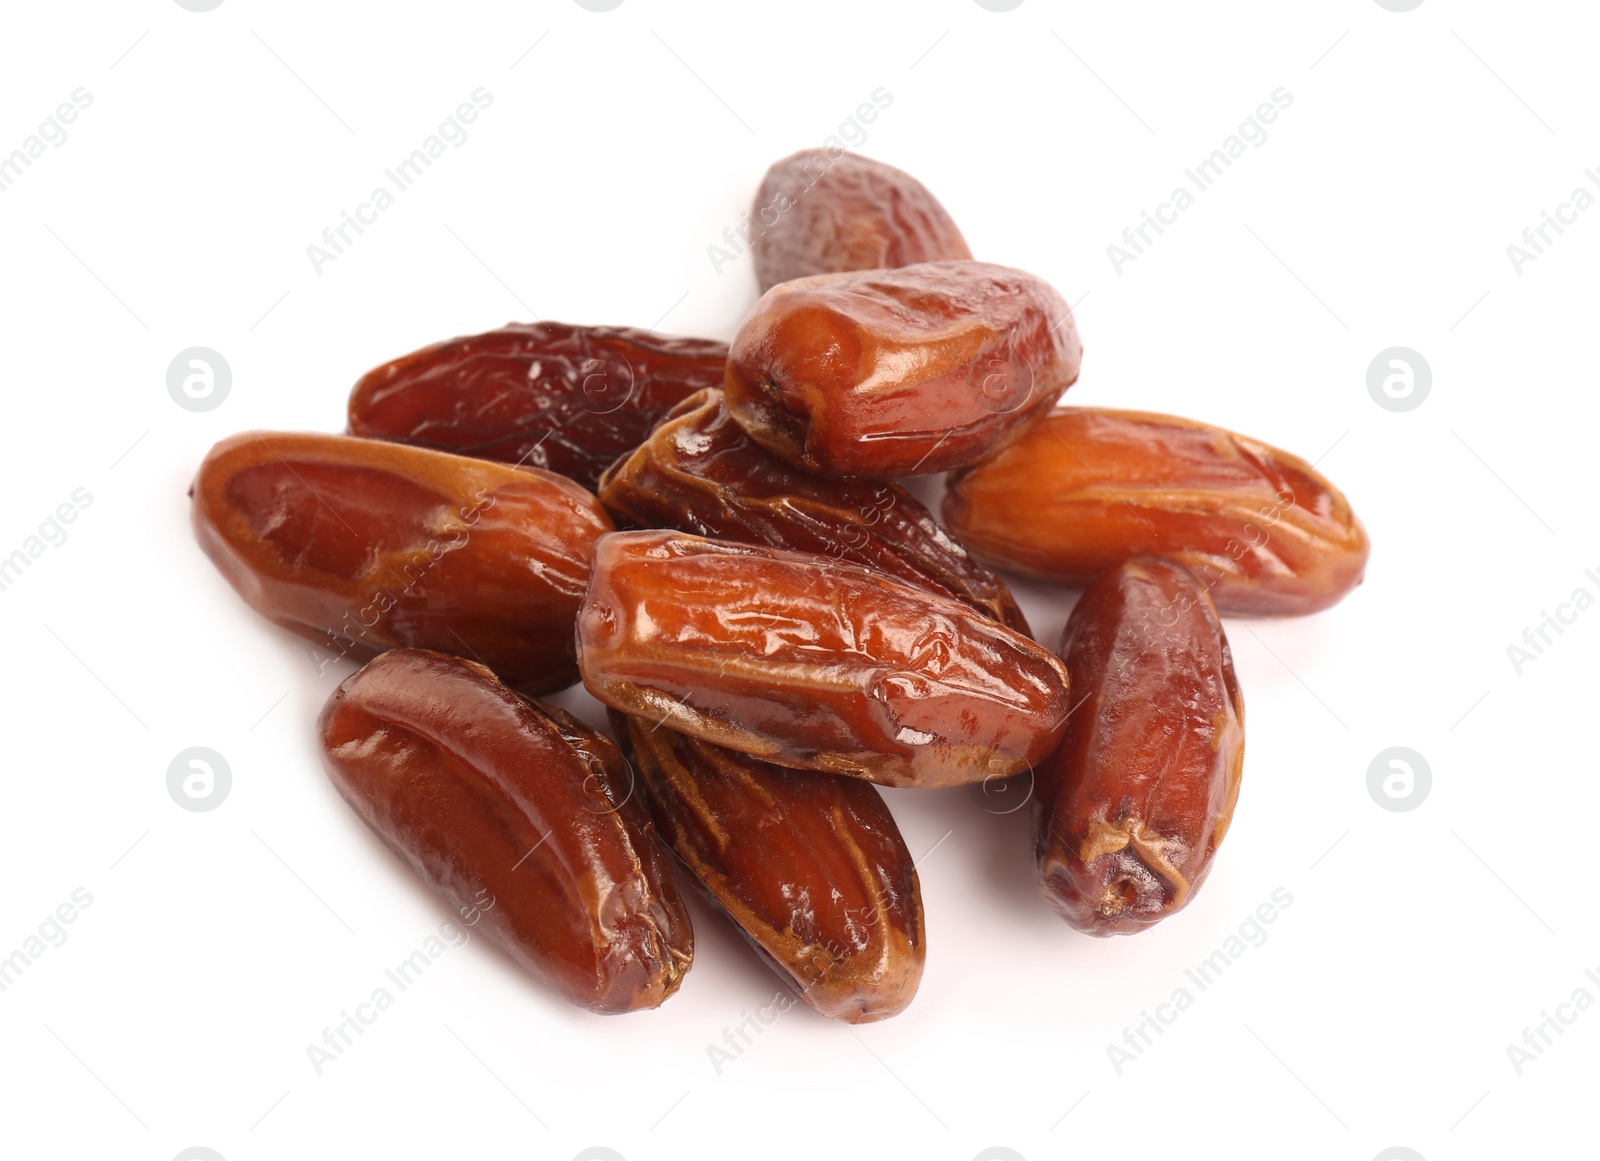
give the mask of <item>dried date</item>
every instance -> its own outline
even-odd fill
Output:
[[[631,796],[627,770],[615,745],[562,711],[515,694],[480,664],[427,651],[404,649],[384,653],[342,684],[329,699],[319,723],[325,766],[336,788],[363,820],[435,893],[457,908],[476,908],[482,929],[521,966],[578,1005],[608,1014],[656,1007],[677,990],[693,959],[693,930],[663,849],[641,799]]]
[[[974,783],[1019,772],[1051,752],[1068,713],[1066,670],[1048,650],[953,599],[918,589],[869,568],[814,555],[650,530],[602,537],[578,625],[579,662],[586,688],[605,704],[701,739],[786,766],[845,774],[893,786],[941,786]]]
[[[1068,407],[1053,414],[989,460],[950,477],[942,509],[945,522],[979,559],[993,565],[1080,587],[1132,555],[1148,552],[1185,563],[1210,593],[1219,611],[1231,614],[1298,614],[1333,606],[1361,582],[1370,549],[1366,533],[1343,494],[1303,459],[1217,427],[1156,413]]]
[[[798,152],[771,165],[759,187],[754,205],[752,255],[762,293],[779,283],[816,274],[906,266],[926,261],[970,259],[972,255],[964,238],[945,208],[920,181],[894,167],[847,151],[836,157],[827,150]]]
[[[713,902],[731,918],[749,942],[812,1009],[853,1024],[884,1019],[903,1011],[917,991],[926,954],[922,904],[914,862],[878,790],[861,780],[780,767],[634,718],[629,720],[634,757],[662,836]]]
[[[727,345],[709,340],[669,337],[634,328],[592,327],[546,322],[509,326],[436,344],[374,369],[358,381],[348,403],[350,433],[550,470],[593,488],[605,467],[641,442],[664,413],[689,394],[722,383]]]
[[[728,410],[754,439],[776,455],[808,471],[831,478],[887,479],[939,472],[972,463],[1019,434],[1047,410],[1077,378],[1083,349],[1067,304],[1046,282],[1024,272],[985,263],[947,260],[889,270],[821,275],[781,284],[766,293],[740,328],[731,349],[724,387]]]
[[[671,528],[703,536],[815,553],[876,568],[901,580],[961,600],[1027,636],[1031,630],[1003,580],[975,562],[910,492],[889,482],[825,480],[793,467],[756,444],[730,417],[717,389],[695,395],[675,408],[638,449],[606,471],[599,489],[601,501],[618,520],[645,528]]]
[[[1240,787],[1244,746],[1244,709],[1226,637],[1208,595],[1181,564],[1147,557],[1131,559],[1101,578],[1081,597],[1064,630],[1060,650],[1080,705],[1070,717],[1062,746],[1038,772],[1036,855],[1045,895],[1073,927],[1093,935],[1127,934],[1142,930],[1186,905],[1203,882],[1231,820]]]
[[[265,617],[322,645],[322,662],[347,655],[361,659],[395,646],[421,647],[478,658],[516,688],[535,693],[562,688],[577,679],[572,632],[596,541],[613,526],[596,498],[573,481],[548,473],[391,443],[328,435],[247,432],[217,443],[202,463],[191,492],[193,529],[203,549],[241,596]]]

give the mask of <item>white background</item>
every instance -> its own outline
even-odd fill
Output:
[[[0,198],[7,411],[0,555],[10,554],[78,487],[93,501],[5,592],[7,782],[0,828],[0,956],[10,955],[79,887],[94,901],[0,998],[0,1154],[168,1159],[197,1144],[228,1158],[522,1156],[565,1161],[601,1145],[630,1160],[744,1156],[1373,1158],[1404,1145],[1429,1160],[1584,1154],[1600,1052],[1600,1007],[1588,1010],[1519,1075],[1506,1048],[1600,972],[1593,820],[1600,806],[1593,732],[1600,611],[1587,611],[1518,675],[1506,649],[1600,569],[1593,510],[1597,212],[1584,214],[1519,275],[1505,249],[1599,167],[1592,5],[1427,1],[1409,14],[1348,2],[982,7],[969,0],[890,5],[626,2],[605,14],[562,0],[449,4],[232,0],[200,15],[165,0],[7,5],[0,37],[0,155],[16,147],[80,85],[94,103]],[[729,338],[756,295],[748,257],[715,273],[706,248],[739,219],[771,160],[826,138],[881,86],[894,96],[858,148],[917,174],[944,200],[980,257],[1037,271],[1075,303],[1088,354],[1071,402],[1166,410],[1223,424],[1320,461],[1361,513],[1376,545],[1366,585],[1333,611],[1303,620],[1228,623],[1250,711],[1245,783],[1234,826],[1208,885],[1187,911],[1140,937],[1097,941],[1070,931],[1036,894],[1026,821],[965,790],[887,795],[920,866],[930,952],[919,998],[896,1020],[852,1029],[796,1008],[717,1073],[707,1048],[777,992],[776,978],[698,904],[696,963],[678,996],[652,1014],[595,1018],[540,990],[479,939],[449,952],[321,1076],[305,1051],[449,917],[366,832],[321,774],[312,721],[345,669],[318,675],[304,645],[253,615],[206,563],[190,536],[185,488],[209,444],[245,427],[339,430],[348,386],[369,366],[438,338],[538,316]],[[305,252],[480,85],[495,98],[470,133],[320,275]],[[1281,85],[1294,104],[1141,258],[1117,273],[1105,251]],[[1265,935],[1119,1075],[1107,1052],[1279,888],[1294,898]],[[168,362],[196,344],[222,352],[234,372],[231,395],[204,415],[180,409],[165,390]],[[203,744],[227,757],[234,786],[214,812],[179,810],[165,788],[173,755]],[[1410,413],[1379,408],[1365,386],[1372,357],[1401,344],[1432,365],[1432,394]],[[1367,791],[1368,763],[1396,744],[1426,756],[1433,790],[1413,812],[1381,810]],[[1020,586],[1040,639],[1054,641],[1072,595]]]

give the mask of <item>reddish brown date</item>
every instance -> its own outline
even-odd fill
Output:
[[[978,564],[937,523],[925,507],[906,490],[888,482],[823,480],[793,467],[756,444],[728,415],[719,390],[699,393],[678,406],[632,455],[612,466],[601,480],[600,499],[619,520],[644,528],[671,528],[704,536],[815,553],[876,568],[903,581],[958,599],[1028,636],[1028,623],[1002,579]]]
[[[1051,407],[1078,376],[1082,347],[1066,301],[1043,280],[1019,271],[982,262],[930,262],[892,270],[820,275],[778,285],[764,295],[736,334],[725,376],[726,405],[737,421],[765,448],[808,471],[832,478],[886,479],[933,473],[970,464],[1013,438]]]
[[[752,255],[762,292],[779,283],[816,274],[905,266],[926,261],[972,258],[967,242],[946,210],[921,182],[895,167],[846,151],[835,157],[827,149],[798,152],[771,165],[757,193],[754,206]]]
[[[1220,428],[1170,416],[1143,412],[1071,408],[1058,411],[988,461],[950,477],[942,511],[946,523],[978,557],[989,564],[1080,587],[1132,555],[1149,552],[1185,563],[1210,593],[1219,611],[1230,614],[1301,614],[1333,606],[1361,582],[1370,550],[1366,533],[1343,494],[1301,458]]]
[[[395,646],[422,647],[479,658],[520,690],[543,693],[576,681],[573,629],[596,540],[613,526],[594,495],[559,475],[394,444],[341,436],[247,432],[217,443],[202,463],[191,493],[193,529],[203,549],[236,590],[262,615],[322,645],[321,663],[346,654],[361,659]]]
[[[667,409],[697,390],[722,384],[727,345],[709,340],[669,337],[634,328],[588,327],[548,322],[510,325],[497,330],[438,343],[377,368],[358,381],[349,399],[348,418],[350,433],[550,470],[593,488],[605,467],[641,442]]]
[[[974,783],[1019,772],[1052,751],[1069,710],[1065,669],[1049,651],[958,601],[911,586],[871,569],[821,556],[653,531],[616,533],[601,539],[578,627],[579,660],[586,688],[605,704],[710,742],[787,766],[845,774],[893,786],[943,786]]]
[[[615,745],[560,710],[516,695],[481,665],[441,654],[404,648],[383,654],[342,684],[326,704],[319,725],[326,769],[336,788],[369,827],[436,893],[457,909],[477,911],[482,930],[524,968],[576,1004],[607,1015],[656,1007],[677,990],[693,959],[692,929],[667,857]]]
[[[1045,895],[1073,927],[1096,936],[1139,932],[1183,907],[1200,887],[1231,821],[1240,786],[1244,745],[1244,709],[1226,637],[1208,595],[1183,565],[1146,557],[1130,560],[1101,578],[1081,598],[1064,630],[1060,649],[1080,705],[1070,717],[1063,745],[1038,773],[1039,806],[1036,853]]]
[[[922,904],[914,863],[892,816],[874,786],[852,778],[787,769],[634,718],[629,720],[636,764],[664,838],[709,896],[780,976],[793,984],[803,1002],[824,1015],[853,1023],[876,1021],[902,1012],[916,994],[926,957]]]

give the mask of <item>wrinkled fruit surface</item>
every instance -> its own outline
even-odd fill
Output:
[[[585,588],[594,544],[613,525],[596,498],[578,484],[553,474],[389,443],[341,436],[246,432],[218,443],[204,459],[192,489],[194,532],[207,555],[245,600],[269,619],[319,643],[318,662],[345,655],[362,658],[395,646],[412,646],[471,656],[489,665],[510,684],[529,693],[560,689],[577,680],[572,628]]]
[[[550,470],[593,488],[603,470],[618,456],[633,449],[667,410],[690,393],[722,384],[727,346],[710,340],[670,337],[632,328],[576,326],[554,322],[510,325],[491,332],[437,343],[375,369],[357,381],[348,405],[350,433]]]
[[[596,1012],[617,1013],[656,1007],[677,990],[693,959],[691,922],[672,877],[669,860],[615,745],[560,710],[514,694],[480,664],[420,649],[385,652],[341,685],[326,704],[319,726],[327,771],[337,789],[368,825],[431,889],[462,913],[480,916],[472,929],[486,933],[521,966],[577,1004]]]
[[[1207,594],[1183,566],[1152,558],[1135,558],[1107,574],[1083,595],[1064,629],[1061,648],[1077,699],[1062,746],[1038,773],[1036,854],[1045,895],[1073,927],[1095,936],[1138,932],[1183,907],[1201,885],[1230,823],[1240,786],[1244,745],[1244,709],[1226,637]]]
[[[754,204],[752,254],[759,284],[763,293],[778,283],[817,274],[904,266],[928,261],[971,259],[966,241],[946,210],[921,182],[899,169],[850,152],[832,158],[826,149],[799,152],[772,164],[759,187]]]
[[[925,507],[906,490],[888,482],[825,480],[799,470],[755,443],[724,409],[720,390],[701,392],[678,406],[632,455],[614,465],[601,480],[600,499],[619,520],[644,528],[671,528],[703,536],[815,553],[876,568],[901,580],[960,600],[1028,636],[1031,630],[1003,580],[978,564],[940,527]]]
[[[816,474],[837,478],[888,479],[938,472],[972,463],[1014,437],[1040,416],[1078,377],[1082,348],[1068,305],[1045,281],[1023,272],[984,262],[930,262],[891,270],[821,275],[778,285],[764,295],[736,334],[725,379],[726,404],[735,418],[758,442],[784,459]]]
[[[988,461],[951,477],[941,511],[947,524],[980,560],[1080,587],[1134,554],[1149,553],[1180,561],[1191,569],[1224,614],[1301,614],[1333,606],[1361,582],[1370,550],[1367,534],[1342,493],[1301,458],[1220,428],[1171,416],[1142,412],[1069,407],[1053,414]]]
[[[896,1015],[910,1003],[920,982],[925,956],[922,902],[912,858],[888,809],[875,787],[859,780],[780,767],[634,718],[629,721],[636,764],[663,837],[713,900],[808,1005],[824,1015],[858,1024]]]
[[[1048,650],[957,601],[907,585],[874,570],[820,556],[654,531],[611,534],[601,540],[578,626],[579,660],[586,688],[607,705],[708,741],[783,765],[846,774],[894,786],[940,786],[973,783],[1017,773],[1050,753],[1059,737],[1068,710],[1066,670]]]

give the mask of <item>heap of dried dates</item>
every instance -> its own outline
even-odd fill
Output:
[[[945,787],[1034,774],[1035,854],[1044,894],[1071,926],[1094,935],[1137,932],[1184,906],[1203,882],[1235,809],[1243,758],[1243,704],[1219,614],[1293,614],[1330,607],[1361,581],[1369,542],[1343,495],[1301,458],[1191,419],[1055,405],[1078,377],[1082,348],[1070,309],[1052,286],[1022,271],[975,261],[946,209],[909,174],[854,155],[819,152],[777,162],[757,195],[766,228],[752,247],[763,294],[729,346],[623,328],[526,323],[426,347],[364,375],[349,398],[349,435],[242,433],[215,446],[192,488],[194,531],[211,560],[257,612],[341,655],[369,661],[331,696],[318,726],[329,777],[367,824],[452,906],[493,897],[481,923],[519,964],[577,1004],[605,1014],[656,1007],[678,988],[693,959],[693,934],[669,854],[814,1010],[851,1022],[898,1014],[916,993],[925,956],[922,902],[913,860],[874,786]],[[995,567],[1084,589],[1055,652],[1039,644]],[[579,681],[610,710],[614,740],[535,698]],[[895,479],[949,472],[941,522]]]

